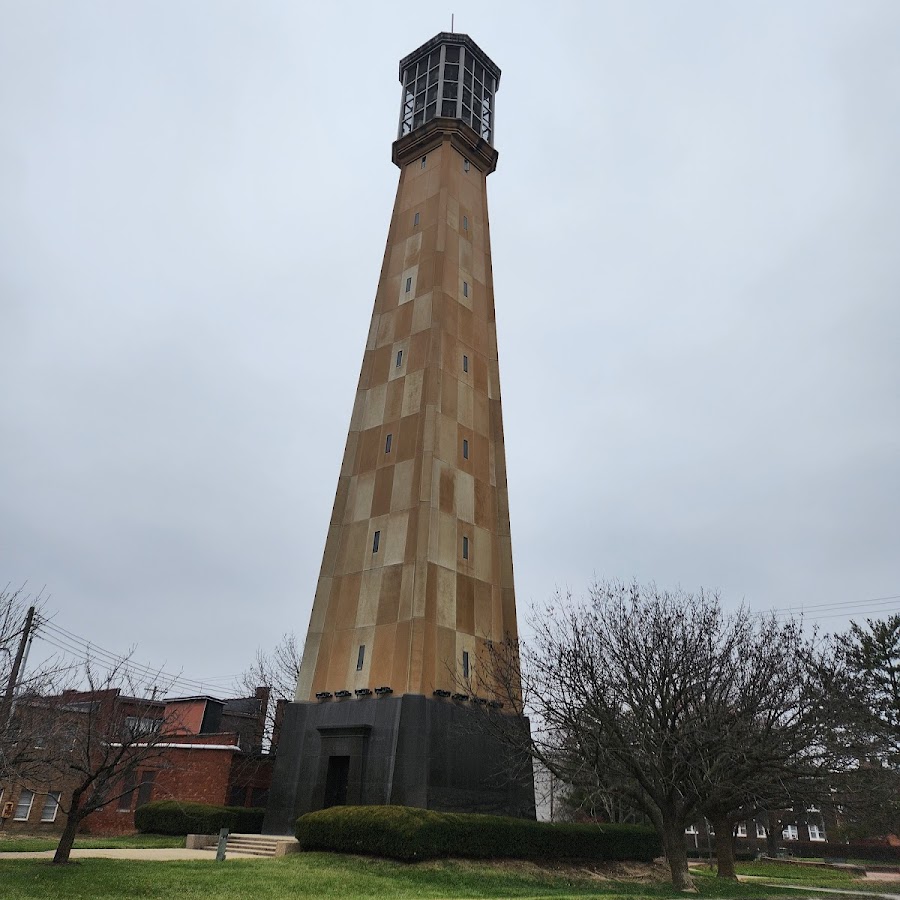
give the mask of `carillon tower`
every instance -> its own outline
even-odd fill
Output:
[[[402,92],[398,136],[391,153],[400,177],[295,697],[284,718],[265,831],[286,834],[302,812],[338,804],[399,804],[445,810],[492,812],[534,817],[534,797],[530,776],[513,781],[502,776],[507,750],[484,724],[484,715],[509,716],[477,679],[488,645],[517,635],[486,188],[499,156],[493,145],[499,69],[467,35],[442,32],[400,61]]]

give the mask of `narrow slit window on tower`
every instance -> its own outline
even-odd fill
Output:
[[[467,281],[463,281],[463,293],[464,297],[468,297],[469,295],[469,286]]]
[[[372,552],[377,553],[379,548],[380,540],[380,531],[375,531],[373,539],[373,547]]]
[[[469,223],[468,221],[468,217],[464,215],[463,218],[463,227],[465,231],[468,231],[468,227]]]
[[[414,226],[418,226],[419,224],[419,219],[420,215],[417,211],[414,216]]]
[[[421,167],[423,170],[426,166],[426,156],[421,157]]]
[[[468,373],[469,369],[469,360],[467,355],[463,355],[463,362],[462,364],[463,372]]]
[[[395,367],[401,367],[403,354],[403,350],[397,350]]]
[[[469,456],[469,443],[467,439],[463,439],[463,458],[468,460]]]
[[[360,645],[358,651],[357,663],[356,667],[357,671],[361,671],[363,669],[365,654],[365,645]]]
[[[468,159],[464,159],[464,167],[463,167],[465,172],[469,172],[470,168],[470,163]]]
[[[462,555],[463,559],[469,559],[469,540],[467,536],[463,536],[462,541]]]
[[[385,454],[390,453],[392,444],[392,434],[390,433],[386,435],[385,444]]]
[[[467,651],[463,651],[462,657],[463,669],[463,677],[468,678],[470,674],[469,654]]]
[[[411,276],[407,277],[405,285],[405,293],[409,293],[411,290],[411,284],[412,280]]]

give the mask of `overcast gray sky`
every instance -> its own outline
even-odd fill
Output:
[[[594,575],[720,589],[727,601],[760,609],[847,604],[813,611],[827,629],[845,626],[847,611],[897,610],[900,580],[900,3],[887,2],[453,2],[457,30],[469,33],[504,71],[496,104],[499,166],[488,184],[519,614],[560,587],[583,593]],[[116,652],[138,643],[137,656],[217,687],[290,628],[305,633],[398,177],[389,159],[399,108],[398,59],[450,24],[451,7],[428,3],[0,1],[0,584],[46,586],[58,625]]]

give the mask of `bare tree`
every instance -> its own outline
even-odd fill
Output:
[[[266,712],[265,743],[267,747],[271,742],[273,733],[277,725],[276,717],[279,703],[292,702],[295,695],[303,652],[303,646],[294,632],[285,632],[277,645],[271,650],[257,649],[254,662],[238,679],[238,689],[252,695],[257,687],[264,686],[270,689],[269,702]]]
[[[17,706],[16,719],[20,732],[29,741],[40,735],[40,743],[30,762],[26,779],[33,785],[42,781],[46,787],[64,786],[58,797],[58,805],[67,818],[53,861],[57,864],[67,863],[78,828],[86,817],[133,790],[138,769],[154,763],[161,755],[170,723],[164,720],[164,702],[155,699],[160,683],[159,673],[154,677],[137,677],[130,665],[130,656],[124,656],[101,671],[100,666],[87,659],[82,670],[83,689],[66,691],[52,696],[33,696]]]
[[[494,647],[489,664],[489,692],[500,695],[517,711],[531,714],[533,754],[552,772],[588,796],[592,790],[643,810],[660,836],[675,888],[691,889],[684,830],[716,801],[724,807],[740,808],[746,799],[740,792],[730,795],[734,782],[781,766],[791,749],[804,749],[812,738],[815,707],[802,661],[814,650],[795,624],[755,618],[745,609],[726,615],[716,594],[660,591],[653,585],[596,584],[586,604],[559,597],[535,622],[535,640],[522,647]],[[771,737],[765,751],[754,746],[762,734]]]
[[[753,619],[742,611],[734,617],[736,649],[730,672],[723,677],[723,690],[706,694],[701,711],[711,723],[710,741],[697,758],[699,774],[706,791],[700,809],[715,829],[718,876],[735,879],[734,825],[767,810],[802,809],[826,796],[837,759],[831,750],[827,738],[833,724],[830,700],[835,660],[814,636],[805,639],[801,623],[795,621],[779,622],[773,614]]]
[[[38,666],[28,665],[28,650],[43,609],[42,594],[32,595],[26,592],[24,586],[14,590],[8,586],[0,591],[0,781],[13,781],[27,773],[31,767],[40,764],[34,749],[42,744],[49,726],[49,722],[33,722],[32,732],[26,735],[22,720],[15,715],[16,706],[33,697],[61,690],[72,669],[72,664],[57,657],[42,660]]]

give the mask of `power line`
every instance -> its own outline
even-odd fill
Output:
[[[50,628],[64,636],[88,648],[93,652],[100,652],[117,660],[122,658],[123,654],[116,654],[106,650],[50,620],[43,620]],[[210,676],[202,678],[189,678],[181,676],[172,676],[168,673],[172,677],[176,677],[184,683],[204,684],[213,681],[222,681],[233,680],[240,677],[240,673],[236,674]],[[133,667],[144,669],[151,673],[161,672],[166,673],[156,667],[134,663]]]
[[[817,616],[815,618],[820,619],[824,619],[847,618],[849,614],[841,613],[832,614]],[[865,616],[868,614],[864,611],[856,614],[856,617]]]
[[[115,654],[41,616],[39,621],[40,629],[37,635],[44,641],[57,649],[86,661],[91,660],[107,671],[112,671],[112,667],[118,667],[143,680],[153,680],[168,681],[173,688],[177,686],[192,691],[202,691],[215,682],[224,681],[234,681],[238,676],[216,676],[202,680],[189,678],[180,674],[176,675],[151,665],[138,663],[128,658],[127,654]]]
[[[830,601],[825,603],[813,604],[803,604],[795,606],[775,608],[771,611],[778,613],[787,613],[795,611],[810,612],[819,609],[825,610],[830,609],[846,608],[846,607],[888,603],[894,601],[900,600],[900,594],[854,601],[842,601],[838,602]]]
[[[142,677],[171,681],[173,685],[180,685],[193,690],[201,689],[213,682],[234,682],[240,675],[223,675],[200,679],[174,674],[153,666],[142,664],[126,658],[125,654],[113,653],[95,644],[52,622],[45,620],[47,627],[64,646],[58,648],[74,654],[83,659],[102,660],[121,665]]]
[[[127,675],[143,681],[167,681],[171,689],[183,684],[180,680],[172,678],[157,672],[152,675],[129,667],[127,661],[110,659],[90,653],[85,653],[83,649],[61,641],[48,634],[43,634],[39,638],[50,646],[63,652],[70,656],[74,655],[81,660],[109,673],[118,670]],[[191,690],[196,690],[193,685],[182,685]]]
[[[819,610],[803,610],[799,612],[775,612],[776,617],[782,620],[793,618],[806,618],[810,620],[821,620],[835,618],[841,618],[858,619],[866,617],[884,618],[900,611],[900,603],[891,606],[871,607],[832,607]]]

